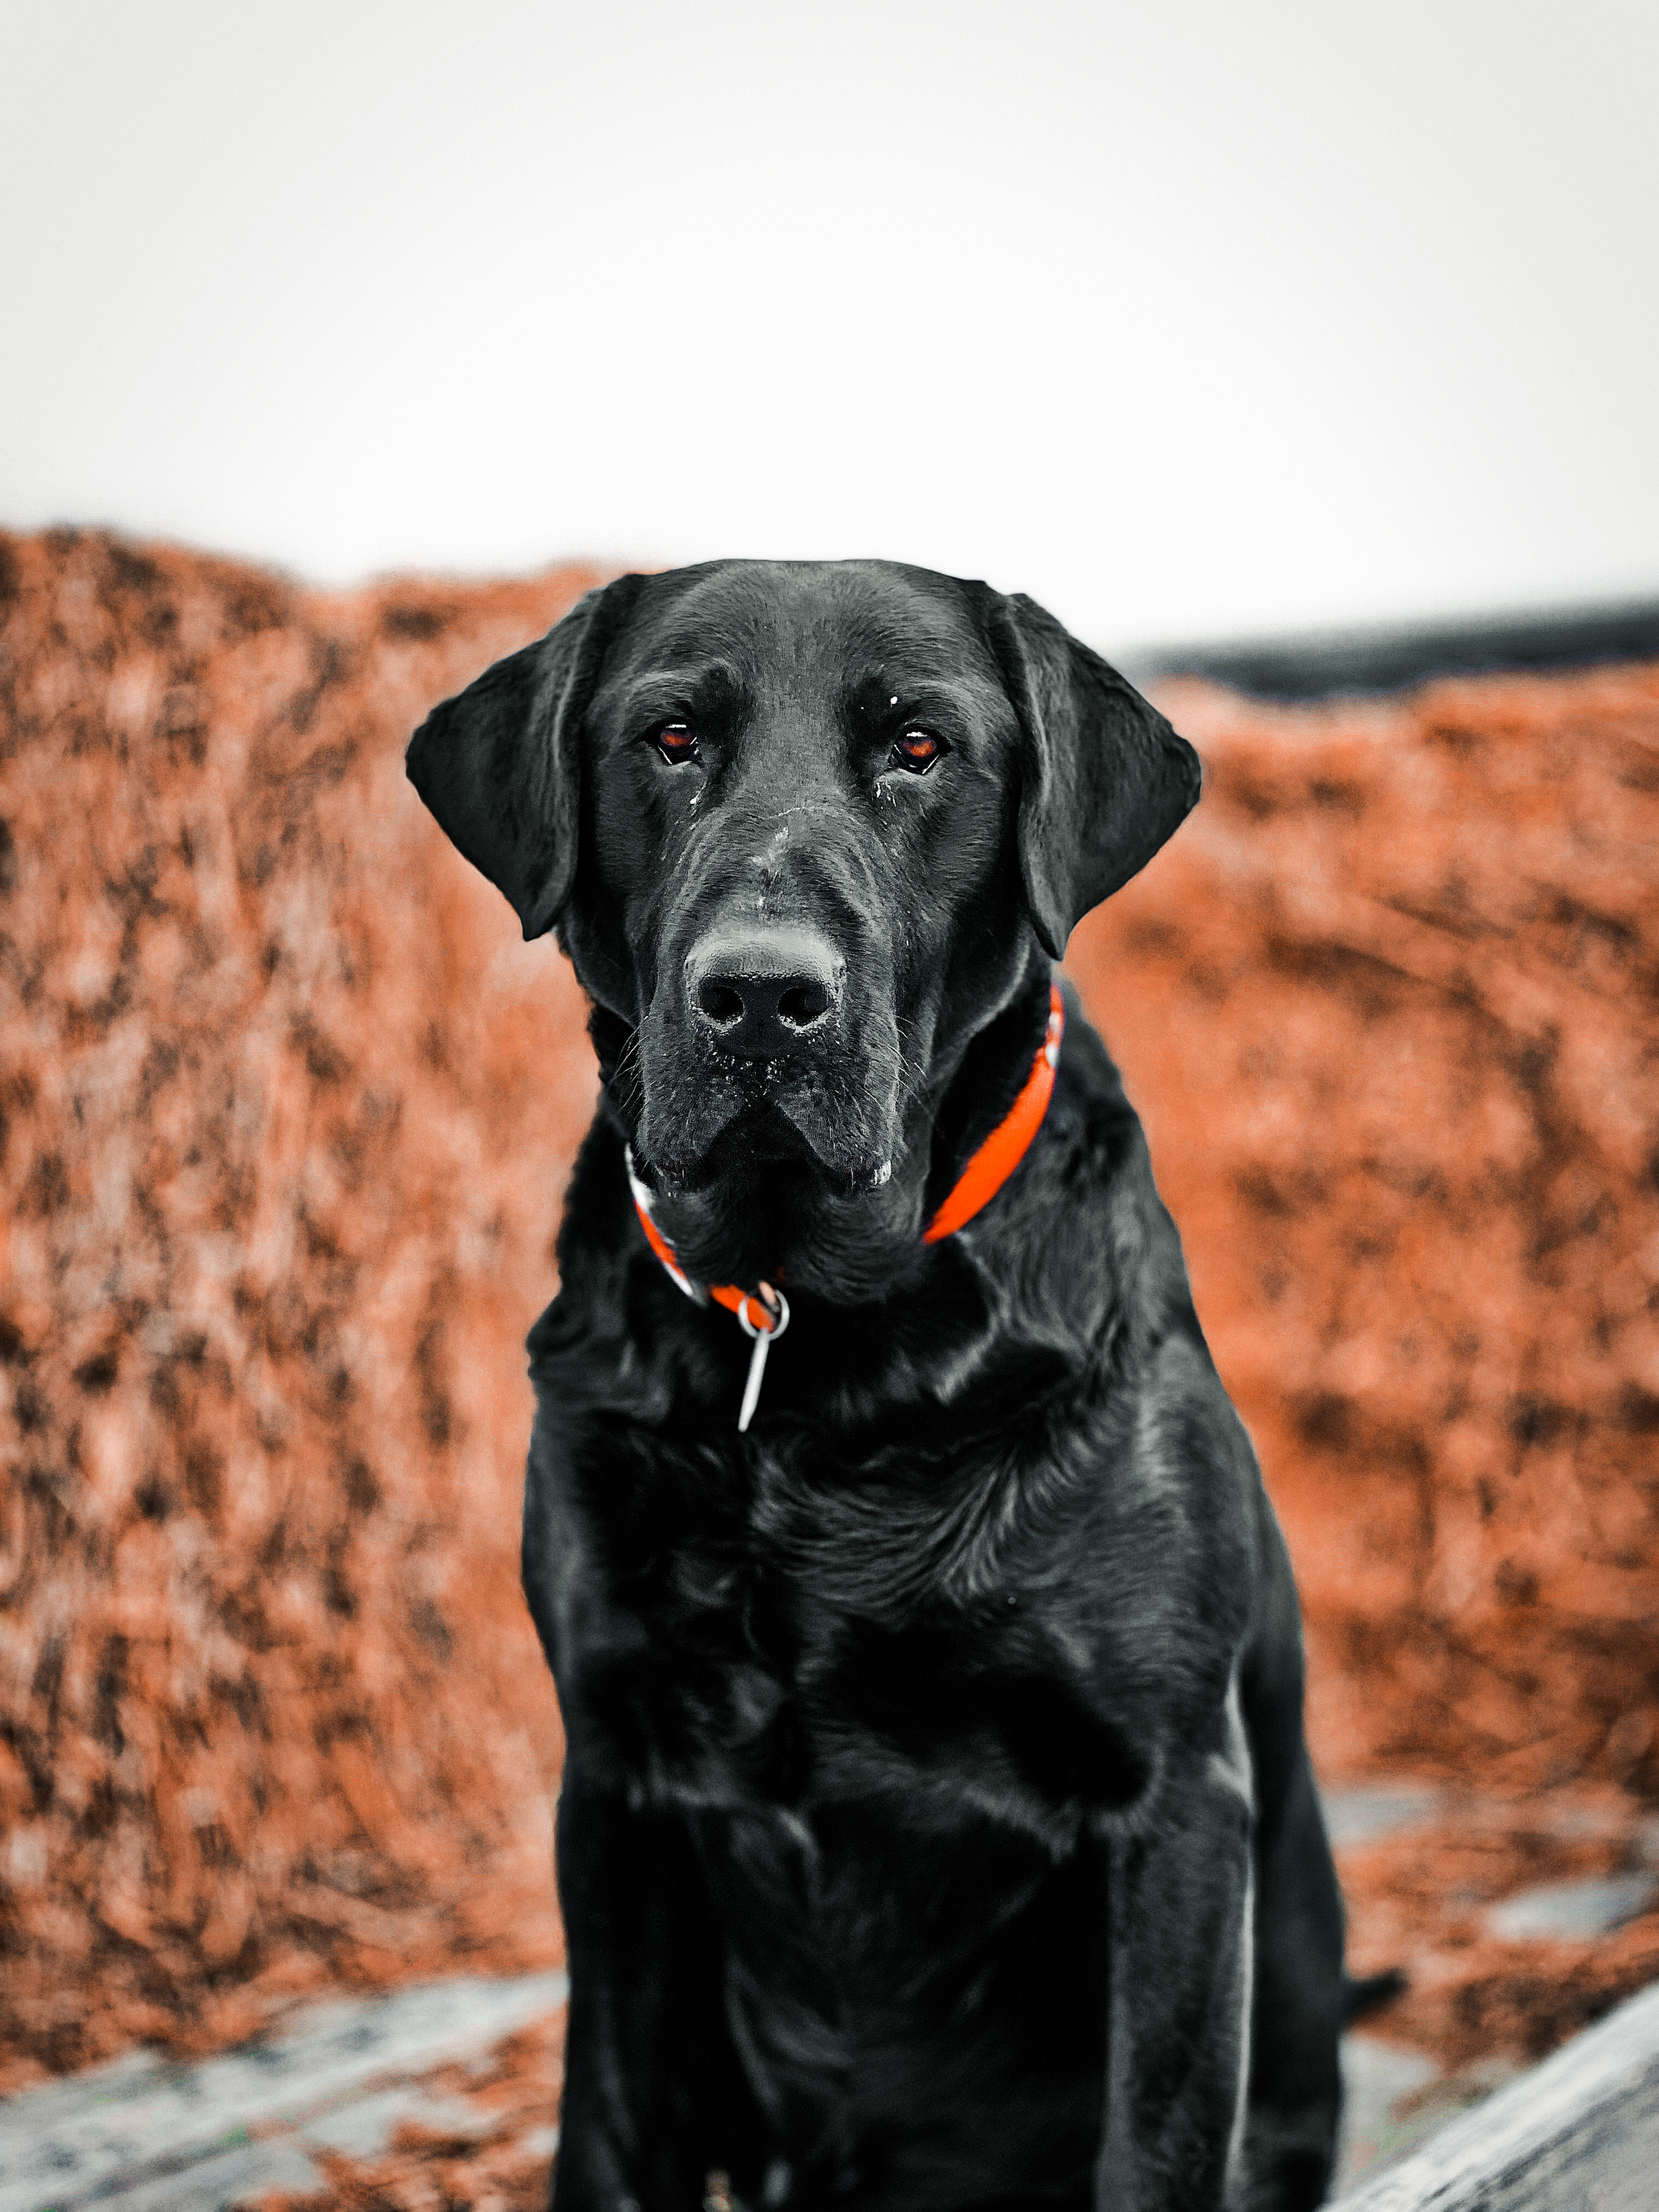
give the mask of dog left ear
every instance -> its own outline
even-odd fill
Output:
[[[1168,840],[1199,798],[1201,771],[1197,752],[1124,678],[1028,597],[988,594],[990,641],[1022,726],[1024,757],[1018,833],[1021,870],[1030,911],[1044,948],[1058,959],[1077,921],[1132,878]]]
[[[551,929],[569,897],[576,872],[580,804],[580,726],[610,639],[629,609],[642,578],[629,574],[586,595],[543,639],[494,664],[460,695],[437,706],[415,733],[406,751],[406,771],[422,800],[459,851],[505,894],[519,915],[526,940]]]

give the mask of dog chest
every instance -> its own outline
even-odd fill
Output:
[[[633,1802],[702,1808],[886,1806],[944,1828],[965,1819],[990,1821],[1063,1854],[1088,1827],[1132,1808],[1146,1791],[1170,1728],[1171,1683],[1146,1594],[1157,1584],[1109,1556],[1079,1574],[1075,1528],[1029,1540],[984,1586],[953,1589],[939,1571],[939,1509],[845,1481],[833,1492],[787,1466],[759,1483],[713,1451],[665,1455],[655,1438],[632,1447],[613,1430],[586,1451],[545,1443],[532,1457],[526,1581],[557,1674],[572,1755]],[[963,1493],[991,1478],[969,1466],[959,1474]]]
[[[1107,1879],[1103,1849],[1088,1841],[1057,1861],[1030,1840],[973,1818],[941,1830],[886,1808],[842,1805],[803,1820],[758,1814],[702,1818],[695,1823],[710,1917],[723,1931],[726,2011],[748,2077],[781,2142],[834,2148],[834,2163],[884,2182],[884,2201],[907,2202],[907,2160],[961,2161],[963,2193],[1060,2185],[1087,2168],[1097,2136],[1104,2069]]]

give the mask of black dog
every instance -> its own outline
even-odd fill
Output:
[[[538,934],[555,927],[589,996],[605,1096],[573,1178],[559,1247],[562,1290],[529,1340],[539,1409],[528,1470],[523,1571],[568,1732],[557,1846],[572,1984],[557,2212],[694,2212],[698,2205],[973,2209],[1311,2207],[1326,2190],[1340,2109],[1337,2038],[1346,2009],[1341,1905],[1302,1737],[1302,1654],[1292,1577],[1249,1443],[1210,1361],[1138,1123],[1102,1045],[1073,1006],[1050,1099],[1051,969],[1073,923],[1157,852],[1198,797],[1197,756],[1122,678],[1027,599],[896,565],[726,563],[615,582],[434,713],[410,744],[408,771],[440,823]]]

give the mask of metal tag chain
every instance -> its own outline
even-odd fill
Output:
[[[746,1432],[757,1404],[770,1346],[787,1328],[791,1311],[784,1292],[763,1285],[763,1303],[769,1297],[776,1300],[777,1316],[769,1330],[764,1330],[750,1317],[750,1300],[746,1296],[737,1310],[737,1320],[754,1343],[737,1425],[739,1433]]]

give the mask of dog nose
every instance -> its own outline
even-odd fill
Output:
[[[839,1002],[844,964],[823,939],[801,930],[720,934],[698,945],[686,961],[688,994],[694,1022],[726,1050],[746,1057],[774,1059],[821,1039]]]

